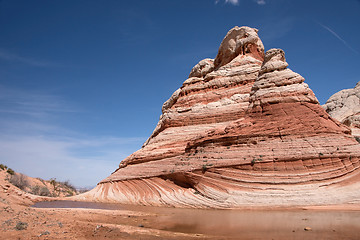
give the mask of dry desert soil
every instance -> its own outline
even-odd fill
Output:
[[[78,202],[68,200],[64,198],[52,198],[35,196],[22,191],[7,181],[7,173],[1,169],[0,174],[0,239],[142,239],[146,240],[157,239],[360,239],[360,207],[356,205],[311,207],[303,208],[241,209],[229,210],[168,208],[164,207],[149,207],[102,203]]]

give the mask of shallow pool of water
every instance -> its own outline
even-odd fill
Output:
[[[226,236],[233,239],[340,239],[360,239],[360,211],[331,211],[299,210],[219,210],[185,209],[176,208],[154,207],[137,206],[118,204],[83,202],[65,201],[54,201],[52,202],[41,202],[37,203],[32,207],[43,208],[78,208],[97,209],[120,210],[129,210],[156,214],[156,228],[158,229],[177,232],[206,234],[220,236]],[[312,231],[304,231],[305,227],[310,227]]]

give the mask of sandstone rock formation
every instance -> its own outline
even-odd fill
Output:
[[[356,88],[350,89],[345,89],[338,92],[331,96],[328,100],[323,106],[327,113],[332,117],[336,119],[342,123],[348,126],[352,129],[352,134],[360,137],[360,82],[358,82],[355,87]]]
[[[159,205],[189,207],[234,208],[245,206],[277,206],[314,205],[346,203],[360,199],[359,185],[353,184],[359,173],[360,146],[350,133],[349,128],[332,119],[319,104],[314,94],[305,82],[303,77],[287,68],[284,52],[279,49],[271,49],[264,54],[264,48],[255,28],[243,27],[235,27],[229,31],[221,44],[216,58],[202,60],[192,70],[189,77],[162,107],[163,113],[153,133],[142,148],[122,161],[116,171],[98,184],[96,188],[81,196],[82,199],[150,205]]]

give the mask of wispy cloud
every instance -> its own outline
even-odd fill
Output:
[[[234,5],[238,5],[239,4],[239,0],[225,0],[225,3],[228,3]],[[217,4],[221,1],[220,0],[216,0],[215,3],[216,4]]]
[[[319,25],[330,33],[344,44],[348,49],[357,54],[359,54],[359,52],[353,48],[341,37],[333,30],[327,26],[317,21],[316,21],[318,25]]]
[[[0,59],[3,60],[11,62],[14,62],[26,64],[31,66],[40,67],[45,67],[54,66],[57,64],[51,63],[53,62],[39,60],[27,57],[24,57],[7,51],[2,49],[0,49]]]
[[[240,1],[238,0],[224,0],[225,3],[228,3],[234,5],[239,5]],[[266,3],[266,1],[264,0],[252,0],[255,2],[259,5],[265,5]],[[217,4],[221,1],[219,0],[215,0],[215,4]]]
[[[70,180],[78,187],[92,186],[109,175],[117,168],[120,161],[137,148],[146,139],[140,138],[117,138],[104,136],[99,138],[86,136],[80,137],[68,137],[64,138],[59,136],[53,137],[33,135],[4,135],[0,134],[0,161],[19,172],[24,173],[33,177],[41,177],[47,179],[55,177],[60,180]]]
[[[16,89],[9,88],[4,86],[0,85],[0,114],[4,113],[22,115],[33,117],[43,117],[53,112],[58,112],[62,113],[67,112],[76,112],[77,110],[60,97],[53,94],[38,92],[31,92],[26,90]]]
[[[234,5],[238,5],[239,3],[239,1],[237,0],[225,0],[225,3],[229,3]]]
[[[253,0],[259,5],[265,5],[266,3],[266,1],[264,0]]]
[[[34,177],[41,177],[47,179],[54,177],[60,180],[71,180],[76,186],[93,186],[116,169],[121,160],[141,147],[146,137],[125,137],[84,134],[61,122],[64,118],[68,122],[66,113],[75,114],[83,113],[77,110],[60,96],[54,94],[9,88],[0,85],[0,163],[4,163],[18,171]]]

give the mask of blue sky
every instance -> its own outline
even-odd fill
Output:
[[[125,1],[61,0],[56,1],[38,0],[0,0],[0,162],[33,177],[68,179],[79,187],[92,186],[115,170],[122,159],[138,149],[152,132],[161,113],[161,105],[186,79],[192,67],[201,59],[215,57],[219,46],[227,31],[235,26],[248,26],[257,28],[266,50],[273,48],[282,48],[285,52],[289,67],[303,76],[322,104],[334,93],[342,89],[354,87],[359,80],[360,54],[360,1],[354,0],[339,1],[281,0],[182,0]]]

